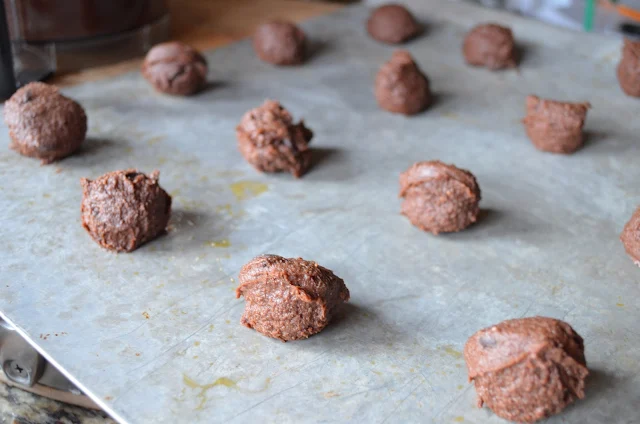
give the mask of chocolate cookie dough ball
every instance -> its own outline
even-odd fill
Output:
[[[400,50],[393,53],[392,58],[381,67],[376,77],[374,90],[377,101],[380,107],[390,112],[411,115],[421,112],[430,105],[432,100],[429,81],[407,51]]]
[[[77,151],[85,139],[87,128],[87,119],[84,109],[75,101],[61,94],[56,87],[40,82],[32,82],[17,90],[5,103],[4,110],[4,119],[9,131],[11,142],[10,147],[22,155],[41,159],[43,164],[51,163],[68,156]]]
[[[627,223],[622,232],[620,238],[628,255],[630,256],[636,265],[640,266],[640,208],[638,208]]]
[[[437,161],[425,161],[416,163],[400,175],[400,195],[403,199],[401,213],[406,216],[414,226],[437,235],[442,232],[457,232],[476,222],[479,211],[479,203],[481,199],[481,192],[474,176],[468,171]]]
[[[81,207],[82,224],[92,238],[104,248],[118,252],[131,252],[143,244],[157,237],[164,232],[170,218],[171,206],[171,198],[158,184],[159,173],[156,171],[148,176],[135,170],[109,172],[95,180],[82,179],[83,197]]]
[[[515,67],[517,64],[517,57],[516,48],[513,35],[511,29],[495,24],[483,24],[477,26],[467,33],[463,45],[463,54],[466,61],[469,65],[486,67],[492,70],[496,70]]]
[[[142,66],[142,73],[145,78],[157,91],[173,95],[187,96],[195,93],[205,86],[207,74],[207,61],[198,51],[183,43],[174,41],[158,44],[149,51]]]
[[[636,97],[640,97],[640,41],[634,41],[627,39],[625,39],[623,46],[621,59],[617,68],[617,75],[620,86],[624,93],[630,96]]]
[[[253,38],[253,47],[256,54],[262,61],[276,65],[298,65],[304,63],[306,52],[306,37],[303,31],[297,26],[291,22],[278,20],[265,23],[259,26],[255,32]]]
[[[552,100],[545,100],[531,95],[526,98],[526,110],[527,114],[523,121],[528,136],[536,148],[542,151],[567,154],[573,153],[583,145],[583,127],[590,104],[586,102],[580,103],[561,102]]]
[[[398,4],[387,4],[379,7],[373,10],[367,22],[367,30],[370,36],[378,41],[389,44],[397,44],[405,42],[421,34],[423,30],[423,28],[407,8]]]
[[[509,421],[529,423],[557,414],[576,399],[584,397],[585,380],[588,374],[584,353],[583,339],[577,334],[569,324],[555,319],[542,317],[531,317],[504,321],[494,326],[479,331],[470,338],[465,345],[464,354],[468,370],[469,380],[474,382],[478,396],[479,407],[485,404],[497,415]]]
[[[291,114],[278,102],[269,100],[259,107],[246,112],[236,130],[239,150],[246,160],[257,170],[261,172],[288,172],[298,179],[306,172],[310,164],[311,158],[311,150],[307,147],[313,135],[312,131],[305,127],[303,121],[294,124]]]
[[[350,299],[349,291],[342,280],[331,271],[313,262],[300,259],[289,259],[274,255],[263,255],[255,258],[242,267],[239,276],[240,283],[236,291],[236,297],[244,296],[246,303],[241,322],[245,327],[252,328],[266,336],[286,341],[304,339],[321,331],[326,327],[338,307]]]

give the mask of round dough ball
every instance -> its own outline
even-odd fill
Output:
[[[397,44],[405,42],[421,34],[423,30],[423,28],[407,8],[398,4],[387,4],[379,7],[373,10],[367,22],[367,31],[371,37],[380,42],[391,44]]]
[[[9,131],[12,149],[25,156],[41,159],[43,164],[48,164],[68,156],[78,150],[85,139],[87,128],[87,119],[84,109],[75,101],[61,94],[56,87],[40,82],[32,82],[19,89],[5,102],[4,113],[4,119]]]
[[[640,266],[640,208],[638,208],[627,223],[622,232],[620,238],[628,255],[630,256],[636,265]]]
[[[621,59],[617,68],[617,75],[620,86],[624,93],[630,96],[636,97],[640,97],[640,41],[635,41],[625,38],[623,46]]]
[[[430,105],[432,100],[429,81],[407,51],[399,50],[393,53],[392,58],[381,67],[376,77],[374,90],[377,101],[380,107],[390,112],[408,115],[416,114],[424,110]]]
[[[169,220],[171,211],[171,198],[158,184],[159,173],[156,171],[148,176],[135,170],[110,172],[94,180],[82,179],[83,197],[81,206],[82,224],[92,238],[104,248],[118,252],[131,252],[143,244],[154,239],[164,232]]]
[[[142,66],[142,73],[145,79],[158,91],[167,94],[185,96],[196,93],[205,86],[207,75],[207,61],[197,50],[183,43],[174,41],[159,44],[153,47],[146,56]]]
[[[526,98],[526,116],[523,120],[527,135],[537,149],[547,152],[569,154],[579,149],[583,144],[583,128],[587,112],[590,107],[589,102],[577,103],[563,102],[541,99],[536,96],[531,95]]]
[[[242,267],[239,276],[239,285],[236,291],[236,297],[244,296],[246,303],[241,322],[245,327],[252,328],[266,336],[286,341],[304,339],[323,330],[328,324],[338,307],[349,300],[350,294],[342,279],[334,275],[332,271],[321,266],[314,262],[304,260],[300,258],[290,259],[274,255],[263,255],[255,258]]]
[[[463,54],[467,63],[474,66],[482,66],[493,70],[516,67],[517,63],[517,57],[516,48],[513,35],[511,29],[495,24],[483,24],[477,26],[467,33],[463,45]]]
[[[400,176],[400,195],[403,199],[401,212],[408,218],[413,225],[424,231],[436,234],[443,232],[457,232],[476,222],[479,211],[479,203],[481,199],[481,192],[474,176],[468,171],[437,161],[422,161],[414,164]]]
[[[568,323],[554,319],[542,317],[531,317],[504,321],[491,327],[479,331],[470,338],[465,345],[464,354],[468,370],[469,380],[474,382],[478,397],[479,406],[486,404],[496,415],[509,421],[529,423],[557,414],[576,399],[584,397],[585,380],[588,374],[584,352],[583,340]]]
[[[268,100],[262,105],[245,113],[236,129],[239,150],[245,159],[257,170],[261,172],[288,172],[298,179],[307,171],[311,161],[311,150],[307,147],[313,135],[312,131],[305,127],[303,121],[295,124],[291,115],[279,102]]]
[[[304,32],[292,22],[276,20],[260,25],[255,32],[253,38],[253,48],[256,54],[262,61],[276,65],[298,65],[304,62],[306,54],[306,37]]]

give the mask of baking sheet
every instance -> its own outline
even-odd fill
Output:
[[[155,95],[138,73],[63,90],[86,107],[91,129],[82,154],[46,167],[3,148],[0,154],[0,216],[2,220],[0,311],[121,423],[290,422],[502,422],[487,410],[475,407],[475,390],[467,383],[462,351],[466,339],[477,330],[505,319],[541,314],[567,320],[584,338],[591,373],[586,398],[549,423],[637,423],[640,398],[639,270],[624,253],[617,236],[639,202],[638,101],[622,95],[614,79],[620,40],[569,32],[493,11],[435,0],[416,0],[409,5],[429,25],[425,36],[407,45],[430,78],[437,101],[428,112],[409,119],[379,111],[372,96],[372,79],[394,49],[371,41],[362,30],[368,9],[355,6],[302,25],[313,40],[313,58],[301,68],[274,68],[256,60],[247,41],[208,54],[212,84],[206,92],[188,99]],[[346,280],[353,300],[326,331],[305,341],[280,343],[239,325],[244,301],[234,299],[237,272],[243,264],[261,252],[314,259]],[[111,254],[98,247],[79,225],[80,179],[127,167],[161,171],[160,183],[174,196],[174,213],[169,234],[131,254]],[[399,215],[398,175],[416,160],[439,159],[473,171],[483,192],[481,222],[464,232],[436,237],[420,232]],[[314,131],[315,167],[304,179],[254,173],[237,152],[234,129],[243,113],[267,98],[277,98]],[[528,93],[560,99],[591,102],[585,148],[573,156],[544,155],[533,148],[519,123]],[[520,71],[492,72],[464,67],[459,46],[466,30],[480,21],[498,21],[512,26],[524,53]],[[3,147],[9,144],[5,128],[0,130]]]

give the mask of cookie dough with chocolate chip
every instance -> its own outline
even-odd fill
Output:
[[[617,75],[619,84],[624,93],[630,96],[636,97],[640,97],[640,41],[635,41],[625,38],[623,46],[621,59],[617,68]]]
[[[468,370],[469,381],[473,381],[478,395],[478,403],[480,407],[485,404],[499,417],[515,422],[530,423],[549,417],[560,412],[573,401],[584,397],[585,381],[588,374],[584,352],[583,340],[568,323],[556,319],[541,317],[531,317],[508,320],[491,327],[479,331],[468,339],[464,349],[464,355]]]
[[[288,172],[298,179],[307,171],[311,161],[311,151],[308,146],[313,135],[312,131],[305,127],[303,120],[295,124],[291,115],[279,102],[268,100],[262,105],[245,113],[236,129],[239,150],[246,160],[257,170],[261,172]]]
[[[371,37],[380,42],[391,44],[398,44],[403,43],[421,34],[423,30],[423,28],[407,8],[398,4],[387,4],[379,7],[373,10],[367,22],[367,31]]]
[[[638,208],[627,223],[622,232],[620,238],[628,255],[630,256],[636,265],[640,266],[640,208]]]
[[[588,110],[591,106],[588,102],[578,103],[562,102],[558,101],[541,99],[537,96],[529,95],[526,100],[526,108],[527,114],[523,121],[528,136],[536,148],[542,151],[567,154],[573,153],[583,145],[583,128]]]
[[[244,296],[246,303],[241,321],[242,325],[252,328],[266,336],[286,341],[304,339],[321,331],[327,326],[338,307],[349,300],[350,294],[343,281],[330,270],[321,266],[314,262],[301,259],[285,258],[275,255],[263,255],[257,257],[242,267],[239,276],[239,285],[236,291],[236,297]]]
[[[430,105],[432,100],[429,81],[408,52],[403,50],[394,51],[391,59],[381,67],[376,77],[374,90],[377,101],[380,107],[390,112],[408,115],[418,114]]]
[[[306,37],[304,32],[292,22],[279,20],[277,20],[261,24],[255,32],[253,38],[253,48],[256,54],[262,61],[276,65],[299,65],[304,62],[306,54]]]
[[[479,211],[479,203],[481,199],[481,192],[474,176],[468,171],[437,161],[425,161],[416,163],[400,175],[400,197],[404,199],[402,205],[402,214],[406,216],[414,226],[437,235],[442,232],[456,232],[462,230],[476,222]]]
[[[172,95],[187,96],[195,93],[202,89],[206,82],[208,68],[206,60],[197,50],[181,42],[174,41],[159,44],[153,47],[147,54],[142,66],[142,73],[145,78],[157,91]]]
[[[107,249],[118,252],[131,252],[143,244],[154,239],[165,232],[170,217],[171,207],[171,198],[158,184],[159,173],[155,171],[148,176],[135,170],[110,172],[94,180],[82,179],[83,197],[81,207],[82,224],[89,234],[98,244]]]
[[[517,53],[514,38],[511,29],[495,24],[480,24],[468,32],[464,40],[463,47],[463,54],[466,61],[469,65],[485,67],[492,70],[497,70],[507,68],[514,68],[517,64]]]
[[[87,118],[84,110],[81,105],[60,93],[58,89],[54,86],[40,82],[32,82],[19,89],[5,102],[4,111],[4,119],[9,131],[11,142],[10,147],[22,155],[40,159],[44,165],[59,160],[72,154],[78,150],[85,139],[87,128]]]

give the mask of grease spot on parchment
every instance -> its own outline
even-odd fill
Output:
[[[236,199],[240,201],[259,196],[267,191],[268,191],[268,186],[263,183],[252,181],[240,181],[230,184],[229,187],[236,198]]]
[[[454,349],[455,348],[451,345],[443,345],[441,349],[448,355],[452,357],[458,359],[462,359],[464,355],[460,352]]]
[[[230,240],[226,239],[221,239],[223,240],[213,241],[209,241],[205,243],[208,246],[216,248],[227,248],[231,246]]]

